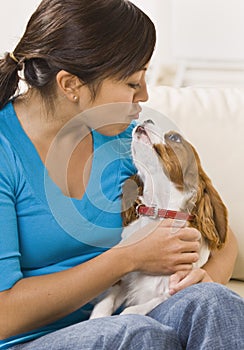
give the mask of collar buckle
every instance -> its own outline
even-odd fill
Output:
[[[153,205],[152,207],[153,211],[153,215],[151,215],[152,219],[154,219],[158,218],[159,214],[158,216],[159,211],[157,206]]]

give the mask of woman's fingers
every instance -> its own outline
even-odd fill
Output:
[[[194,284],[202,282],[214,282],[204,269],[198,268],[197,269],[193,269],[189,271],[183,270],[184,271],[179,271],[170,276],[169,285],[169,293],[172,295],[181,290]]]
[[[191,268],[192,268],[192,264],[198,261],[199,259],[199,253],[197,252],[186,252],[178,254],[175,262],[177,266],[178,265],[191,264]]]
[[[188,241],[192,242],[195,241],[199,241],[201,238],[201,234],[197,229],[189,227],[185,227],[178,231],[178,237],[183,241]]]
[[[175,286],[184,278],[189,274],[189,271],[183,270],[181,271],[179,271],[170,276],[169,281],[169,287],[172,288]]]

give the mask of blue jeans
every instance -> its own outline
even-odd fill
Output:
[[[176,350],[180,349],[199,350],[244,350],[244,300],[240,297],[223,286],[213,283],[202,283],[190,287],[176,294],[150,312],[148,316],[133,315],[115,316],[85,321],[49,334],[33,341],[12,347],[12,349],[19,350],[97,350],[103,349],[114,350]]]

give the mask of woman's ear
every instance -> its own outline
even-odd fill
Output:
[[[78,102],[79,98],[79,92],[82,85],[80,79],[76,76],[69,73],[64,70],[62,70],[58,72],[56,76],[56,80],[58,88],[61,92],[63,94],[72,102]]]

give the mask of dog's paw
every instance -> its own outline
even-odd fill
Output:
[[[105,317],[110,315],[106,315],[102,313],[96,312],[93,313],[92,312],[89,318],[91,321],[91,319],[95,319]]]
[[[111,315],[113,311],[112,306],[106,301],[108,300],[104,300],[102,301],[96,305],[95,306],[91,314],[89,319],[92,319],[104,317],[111,316]]]
[[[135,314],[144,315],[146,314],[146,312],[144,308],[140,307],[140,305],[136,306],[133,306],[125,308],[120,314],[121,315]]]
[[[102,308],[97,308],[95,307],[92,312],[89,319],[94,319],[104,317],[111,316],[111,310],[106,309]]]

